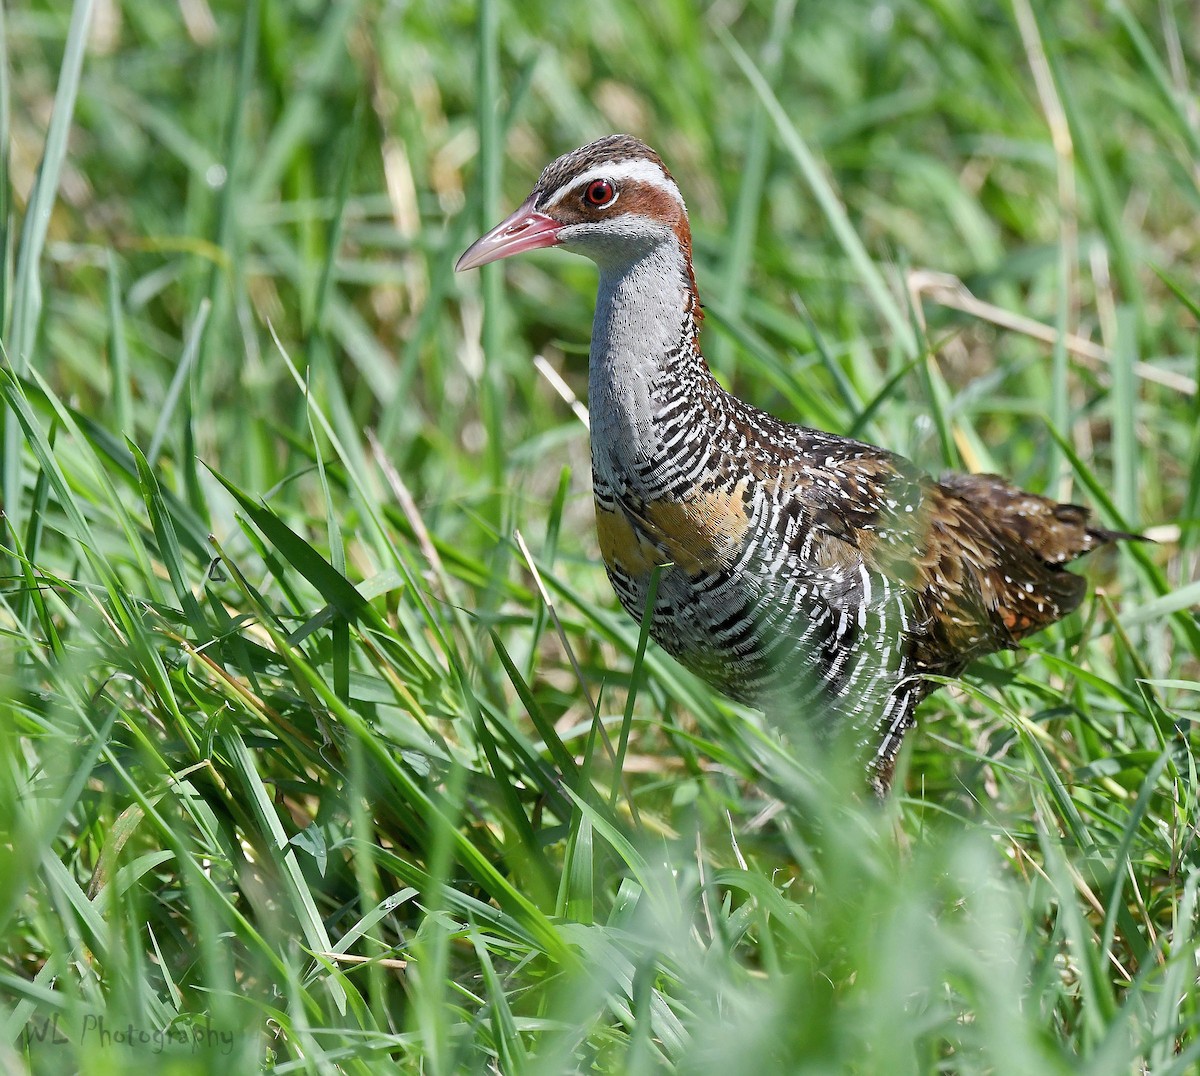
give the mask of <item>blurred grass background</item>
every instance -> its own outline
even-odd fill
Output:
[[[1196,1066],[1196,778],[1193,749],[1200,675],[1200,404],[1196,395],[1200,178],[1199,13],[1186,2],[875,2],[455,3],[80,0],[0,8],[3,427],[0,613],[0,1067],[13,1071],[775,1072],[1189,1073]],[[859,803],[854,776],[828,772],[658,654],[616,608],[594,548],[586,429],[544,370],[583,398],[595,270],[554,251],[456,280],[456,254],[522,198],[545,162],[614,129],[633,132],[661,150],[689,200],[710,362],[728,387],[785,418],[876,441],[926,466],[997,470],[1029,488],[1090,503],[1109,525],[1151,529],[1159,544],[1091,558],[1098,591],[1067,622],[930,699],[887,810]]]

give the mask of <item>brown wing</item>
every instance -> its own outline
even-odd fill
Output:
[[[947,474],[927,488],[926,542],[918,554],[919,600],[928,619],[928,636],[917,640],[917,661],[927,668],[957,671],[978,655],[1015,646],[1019,640],[1059,620],[1078,606],[1086,590],[1085,580],[1065,570],[1066,563],[1108,541],[1132,536],[1091,526],[1087,509],[1024,492],[994,475]]]
[[[906,631],[912,658],[919,670],[955,675],[977,656],[1016,646],[1021,639],[1059,620],[1078,606],[1087,588],[1084,580],[1066,570],[1066,563],[1106,542],[1134,536],[1091,526],[1087,509],[1024,492],[994,475],[949,474],[935,481],[903,458],[874,447],[809,430],[784,427],[796,455],[763,480],[786,483],[780,525],[794,509],[809,526],[796,531],[792,540],[807,550],[815,568],[838,569],[848,588],[843,597],[826,587],[825,600],[852,604],[862,597],[855,585],[858,564],[898,584],[907,597],[911,614]]]
[[[1140,536],[1096,527],[1089,523],[1090,513],[1086,507],[1062,503],[1020,490],[996,475],[947,473],[939,479],[939,486],[984,514],[997,525],[1014,535],[1038,559],[1048,564],[1064,564],[1101,545],[1116,540],[1141,540]]]

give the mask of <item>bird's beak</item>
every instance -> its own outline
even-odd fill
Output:
[[[553,246],[559,243],[558,234],[562,225],[551,217],[535,211],[532,197],[508,217],[472,244],[459,259],[455,267],[457,272],[473,269],[497,260],[530,250]]]

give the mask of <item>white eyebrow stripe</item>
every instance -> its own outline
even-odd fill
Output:
[[[682,208],[685,204],[678,188],[655,163],[646,160],[632,159],[616,163],[597,165],[557,190],[545,208],[552,208],[574,191],[597,179],[606,179],[614,182],[632,180],[645,183],[670,195]]]

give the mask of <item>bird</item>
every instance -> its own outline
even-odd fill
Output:
[[[1065,569],[1070,561],[1108,542],[1139,537],[1093,525],[1088,509],[1023,491],[996,475],[952,473],[934,478],[900,455],[860,441],[781,420],[726,391],[710,371],[699,346],[703,312],[694,274],[689,219],[679,186],[657,152],[633,136],[616,133],[571,151],[548,164],[519,208],[472,244],[455,264],[459,272],[536,249],[558,246],[591,259],[600,270],[587,376],[592,472],[598,545],[619,603],[667,653],[725,695],[782,721],[799,720],[822,742],[848,734],[864,762],[868,786],[883,800],[891,789],[899,750],[921,699],[978,657],[1010,648],[1076,609],[1086,592],[1085,579]]]

